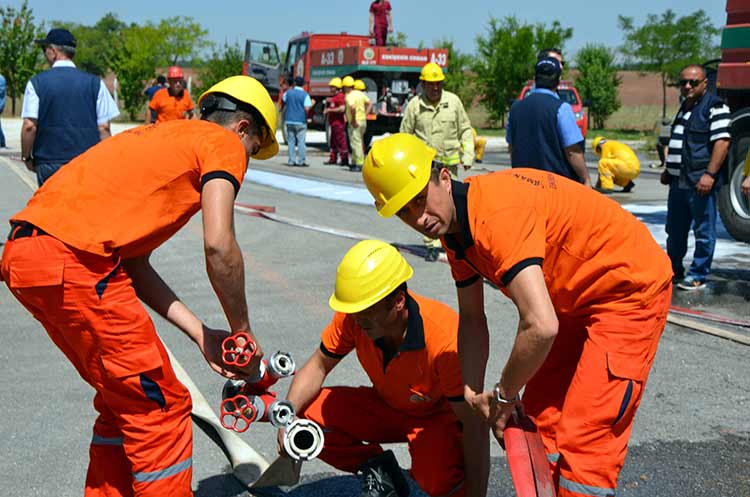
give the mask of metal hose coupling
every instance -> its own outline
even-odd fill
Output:
[[[286,429],[284,434],[283,445],[285,452],[293,459],[297,461],[308,461],[317,457],[322,450],[324,442],[324,435],[322,430],[318,424],[312,421],[305,419],[298,419],[289,424]]]
[[[291,425],[295,416],[295,410],[291,403],[285,400],[278,400],[280,401],[275,401],[269,406],[268,413],[268,420],[274,427],[279,428],[285,427]]]

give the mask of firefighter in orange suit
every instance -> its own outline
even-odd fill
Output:
[[[279,148],[274,136],[277,109],[259,81],[246,76],[233,76],[214,85],[200,98],[202,120],[176,120],[155,126],[135,128],[104,141],[80,155],[38,189],[25,208],[11,217],[11,231],[3,253],[0,274],[14,296],[41,322],[51,339],[96,392],[93,403],[99,415],[94,425],[84,496],[89,497],[132,496],[142,497],[191,496],[192,459],[191,402],[187,389],[179,382],[153,324],[141,301],[175,325],[195,342],[212,369],[230,378],[257,374],[262,350],[245,369],[222,365],[221,342],[233,332],[251,332],[245,293],[243,257],[233,233],[233,202],[245,175],[249,157],[264,159],[274,156]],[[202,210],[206,271],[224,311],[230,332],[206,327],[178,298],[149,263],[150,253],[177,232],[197,211]]]
[[[408,291],[406,282],[413,274],[412,268],[393,246],[382,241],[366,240],[353,245],[338,266],[334,291],[328,303],[336,314],[323,332],[320,346],[295,376],[287,397],[300,415],[319,424],[326,432],[324,448],[319,457],[340,470],[359,473],[363,479],[364,495],[370,497],[404,495],[405,483],[391,451],[383,452],[381,443],[408,442],[412,462],[411,475],[424,492],[433,496],[485,496],[489,465],[487,427],[472,411],[464,400],[456,338],[458,315],[447,306]],[[334,367],[353,349],[372,383],[371,387],[338,386],[322,388],[324,380]]]
[[[501,439],[507,420],[520,401],[539,426],[560,497],[614,496],[633,422],[665,323],[671,297],[671,262],[643,224],[611,200],[575,182],[545,171],[520,168],[454,181],[446,168],[432,167],[435,151],[411,135],[395,134],[374,144],[364,164],[363,178],[381,216],[397,215],[403,222],[427,236],[440,237],[448,257],[458,294],[459,314],[458,344],[461,351],[465,398]],[[493,390],[484,391],[484,373],[488,355],[488,328],[484,312],[483,278],[495,284],[517,307],[519,321],[513,349]],[[523,401],[518,395],[525,386]]]
[[[598,170],[599,176],[596,187],[601,191],[606,192],[612,191],[615,184],[624,188],[622,191],[627,193],[631,191],[635,185],[634,180],[640,174],[640,163],[635,153],[631,148],[624,144],[616,141],[597,136],[593,142],[593,148],[595,152],[600,158],[598,166]]]

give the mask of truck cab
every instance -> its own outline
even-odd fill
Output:
[[[435,62],[445,68],[447,64],[447,51],[442,49],[387,47],[373,46],[369,36],[344,33],[334,34],[321,34],[304,32],[290,39],[285,55],[279,58],[275,43],[247,40],[245,62],[242,73],[256,77],[264,84],[273,98],[279,100],[285,91],[287,78],[302,77],[305,81],[305,89],[315,102],[308,116],[308,128],[328,131],[328,124],[323,113],[326,98],[331,96],[329,82],[331,78],[349,75],[364,82],[367,94],[373,104],[373,110],[367,118],[368,123],[364,141],[367,145],[374,135],[398,131],[406,104],[411,97],[418,92],[420,70],[427,62]],[[270,52],[271,65],[257,59],[266,52]]]
[[[750,0],[728,0],[726,4],[727,24],[723,29],[721,42],[722,56],[715,75],[717,94],[727,103],[732,113],[730,128],[731,140],[728,156],[723,168],[726,175],[727,182],[718,194],[718,208],[723,222],[729,233],[738,240],[750,243],[750,198],[742,193],[740,187],[749,160],[750,142],[750,63]],[[714,64],[708,64],[707,75],[711,78]]]

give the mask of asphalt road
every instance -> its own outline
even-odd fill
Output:
[[[628,457],[621,475],[618,496],[750,496],[750,371],[746,346],[668,324],[634,426]],[[0,471],[3,494],[9,497],[56,495],[62,497],[81,495],[94,413],[91,403],[93,395],[38,325],[0,284],[0,311],[4,319],[4,333],[0,333],[0,363],[4,380],[0,395]],[[266,351],[287,350],[301,363],[316,349],[321,331],[332,315],[326,303],[332,289],[337,262],[354,241],[238,214],[235,228],[246,259],[246,275],[251,321]],[[254,172],[261,171],[288,178],[304,176],[329,185],[361,188],[360,176],[338,167],[323,166],[324,154],[314,149],[310,152],[311,168],[287,168],[285,152],[265,163],[253,162],[237,202],[274,206],[279,215],[313,224],[358,232],[393,241],[418,244],[420,237],[394,219],[380,219],[369,206],[308,196],[252,182]],[[199,215],[154,254],[154,265],[182,298],[211,327],[225,326],[222,312],[205,276]],[[750,300],[747,246],[724,240],[729,248],[715,263],[716,273],[707,292],[676,294],[675,303],[736,318],[750,319]],[[227,497],[249,495],[229,473],[226,459],[217,446],[195,429],[193,485],[198,497]],[[487,385],[496,381],[512,344],[517,315],[511,302],[487,287],[485,299],[492,340]],[[158,331],[210,402],[218,408],[223,380],[206,367],[197,349],[162,319],[155,317]],[[297,497],[358,495],[356,478],[336,472],[319,460],[304,464],[302,483],[288,493]],[[0,153],[0,219],[6,219],[22,207],[31,195],[15,149]],[[406,254],[416,273],[409,286],[418,292],[456,306],[454,289],[447,266]],[[643,173],[633,193],[612,195],[620,203],[662,208],[667,195],[654,174]],[[499,446],[492,444],[491,497],[514,495],[505,459]],[[242,436],[270,461],[275,455],[275,430],[266,424],[253,427]],[[346,358],[330,376],[328,385],[368,383],[355,359]],[[403,468],[411,463],[404,445],[392,445]],[[500,168],[491,153],[479,174]],[[658,219],[644,218],[658,227]],[[286,383],[277,389],[283,395]]]

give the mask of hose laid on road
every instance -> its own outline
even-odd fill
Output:
[[[750,321],[733,319],[705,312],[677,306],[671,306],[667,321],[671,323],[697,331],[730,340],[745,345],[750,345],[750,336],[737,333],[708,324],[705,322],[715,322],[728,325],[750,328]],[[275,213],[275,209],[271,207],[264,207],[260,210],[246,204],[235,203],[235,209],[239,212],[249,216],[258,217],[290,226],[358,241],[375,238],[366,234],[307,223],[284,217]],[[389,242],[400,251],[423,257],[426,249],[419,246]],[[442,252],[437,260],[447,263],[447,256]],[[692,319],[684,317],[689,315]]]

